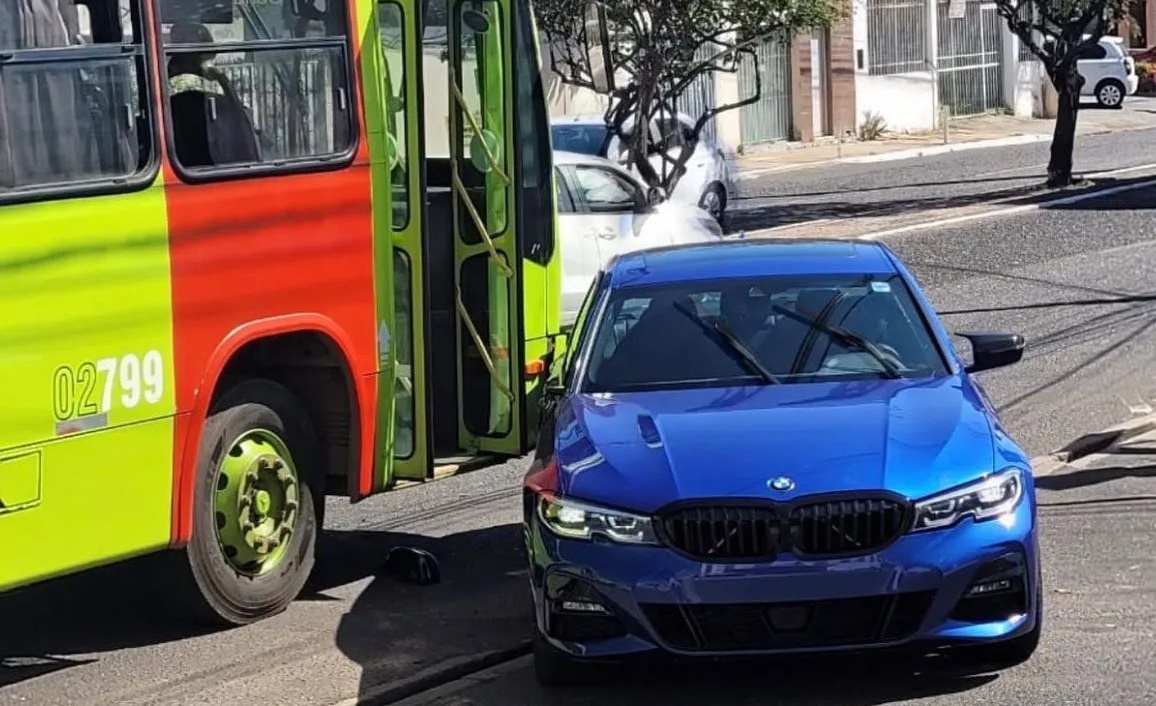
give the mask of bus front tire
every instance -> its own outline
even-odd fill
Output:
[[[213,407],[202,429],[195,480],[192,537],[184,552],[191,577],[189,585],[197,595],[196,612],[203,621],[219,626],[246,625],[282,612],[301,592],[313,567],[318,530],[318,508],[324,508],[324,497],[317,489],[316,474],[321,456],[319,439],[306,410],[295,395],[277,382],[250,378],[231,387]],[[235,504],[221,502],[222,495],[239,474],[252,481],[241,494],[223,496],[228,500],[247,494],[246,507],[256,496],[259,505],[278,508],[277,548],[269,551],[268,544],[261,545],[262,555],[240,539],[253,536],[235,528],[232,535],[224,534],[220,527],[256,521],[260,530],[267,526],[262,515],[255,518],[239,509],[233,517],[227,516]],[[279,557],[275,560],[263,558],[239,568],[238,549],[232,545],[240,546],[240,556]],[[260,482],[270,487],[253,490]],[[269,568],[255,568],[263,560]]]

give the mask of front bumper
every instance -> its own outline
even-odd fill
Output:
[[[558,649],[578,658],[605,659],[652,652],[694,656],[727,656],[789,652],[793,653],[1003,641],[1033,630],[1038,612],[1039,551],[1030,502],[1024,502],[1007,518],[976,523],[968,519],[950,529],[906,535],[875,555],[809,562],[786,555],[766,564],[700,563],[668,549],[560,539],[533,517],[526,526],[536,618],[540,633]],[[987,585],[988,593],[973,593],[977,584]]]

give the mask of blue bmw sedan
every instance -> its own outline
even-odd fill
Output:
[[[597,276],[582,306],[566,353],[553,362],[544,395],[537,454],[524,482],[524,525],[536,619],[535,662],[538,679],[549,687],[584,681],[599,664],[649,654],[714,657],[887,648],[950,649],[987,667],[1002,668],[1028,660],[1038,645],[1042,622],[1037,512],[1029,458],[1009,436],[973,374],[1020,361],[1025,347],[1021,336],[1001,333],[956,333],[971,344],[965,361],[910,272],[886,245],[868,242],[751,240],[656,249],[618,256]]]

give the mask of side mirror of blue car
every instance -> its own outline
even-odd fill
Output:
[[[954,334],[968,340],[971,345],[973,353],[973,362],[965,368],[966,372],[973,374],[979,372],[1016,364],[1023,358],[1026,346],[1026,342],[1023,336],[1013,333],[991,332],[958,332]]]

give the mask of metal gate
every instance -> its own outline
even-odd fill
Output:
[[[765,41],[756,48],[761,82],[760,96],[757,101],[740,109],[740,132],[742,144],[747,144],[788,140],[791,136],[791,66],[789,45],[775,41]],[[738,72],[739,100],[750,97],[755,92],[754,61],[741,62]]]
[[[712,70],[699,74],[679,97],[675,100],[675,110],[684,114],[696,120],[709,109],[715,107],[715,74]],[[721,51],[722,47],[709,43],[700,46],[696,52],[696,62],[707,62]],[[710,141],[715,141],[717,133],[716,122],[713,118],[704,125],[701,135]]]
[[[964,116],[988,112],[1005,106],[1003,83],[1003,20],[998,16],[994,2],[979,0],[938,1],[937,14],[937,78],[939,104],[947,108],[950,116]],[[951,18],[949,7],[963,5],[963,17]]]

